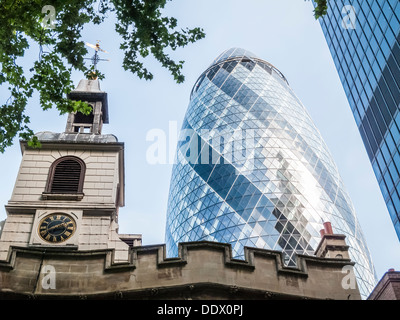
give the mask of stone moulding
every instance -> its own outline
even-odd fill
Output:
[[[179,257],[166,257],[166,244],[130,247],[128,261],[115,263],[113,249],[81,251],[76,248],[22,247],[11,247],[6,261],[0,261],[0,296],[33,294],[44,298],[52,296],[67,296],[71,297],[82,295],[93,298],[110,295],[120,292],[119,296],[140,297],[139,292],[147,292],[156,297],[158,292],[173,292],[178,295],[180,288],[213,288],[226,289],[227,294],[234,294],[239,291],[259,292],[273,292],[273,296],[291,296],[301,298],[320,298],[315,294],[302,296],[301,292],[313,292],[306,283],[319,283],[314,274],[326,268],[327,283],[340,288],[339,274],[342,267],[355,264],[347,259],[331,259],[299,255],[296,268],[284,266],[282,253],[277,251],[245,247],[245,260],[232,259],[232,247],[228,244],[206,241],[179,243]],[[70,285],[69,290],[65,287],[51,293],[45,292],[38,287],[43,261],[47,264],[53,264],[60,268],[65,268],[69,263],[77,265],[87,263],[89,272],[83,273],[75,273],[72,277],[76,281],[89,281],[90,285],[78,288]],[[264,285],[259,285],[257,277],[264,277],[263,273],[278,282],[284,279],[301,283],[297,289],[284,289],[283,293]],[[29,285],[23,288],[19,287],[13,288],[13,283],[18,283],[18,277],[29,278]],[[26,263],[32,263],[32,271],[25,273],[17,268]],[[68,271],[64,270],[60,278],[62,283],[67,283]],[[222,279],[216,278],[213,272],[220,272]],[[336,292],[335,297],[344,296],[344,293]],[[99,288],[95,286],[96,281],[102,284]],[[351,293],[357,298],[358,290]],[[328,292],[321,295],[329,298]],[[311,267],[313,272],[309,282]],[[267,279],[261,279],[267,284]],[[262,270],[263,266],[270,266]],[[88,288],[94,285],[94,289]]]
[[[173,264],[182,265],[187,263],[187,255],[189,250],[204,249],[216,250],[224,252],[224,262],[227,267],[240,268],[251,270],[255,270],[254,257],[257,256],[274,257],[278,273],[289,273],[307,277],[308,276],[307,263],[324,263],[334,265],[350,265],[354,266],[355,263],[348,259],[320,258],[320,257],[304,255],[297,255],[297,267],[291,267],[285,266],[284,261],[283,253],[280,251],[256,248],[254,247],[244,247],[244,260],[232,258],[232,250],[230,244],[208,241],[198,241],[196,242],[184,242],[179,244],[180,257],[172,258],[167,258],[166,255],[165,245],[137,247],[138,252],[157,250],[158,263],[158,267],[168,266]]]
[[[189,250],[204,249],[222,251],[224,258],[224,262],[227,267],[240,268],[251,270],[255,270],[254,259],[254,255],[275,257],[276,265],[278,273],[290,273],[306,277],[308,276],[307,263],[317,263],[339,265],[354,265],[355,263],[347,259],[321,258],[313,256],[301,255],[297,255],[297,267],[288,267],[283,264],[283,253],[279,251],[249,247],[245,247],[244,253],[245,260],[236,259],[232,258],[232,252],[230,244],[209,241],[198,241],[194,242],[184,242],[179,244],[180,257],[166,257],[166,244],[150,245],[130,248],[129,260],[126,262],[114,262],[114,249],[102,249],[96,250],[78,251],[76,245],[70,248],[66,247],[53,247],[39,246],[23,247],[11,246],[7,260],[0,262],[0,269],[6,269],[10,270],[14,269],[16,260],[18,254],[48,255],[54,257],[61,256],[65,258],[97,256],[105,256],[105,261],[104,270],[107,271],[122,271],[136,268],[136,263],[139,254],[156,253],[157,259],[157,267],[161,268],[166,267],[179,266],[183,266],[187,264],[187,256]]]

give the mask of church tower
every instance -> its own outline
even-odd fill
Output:
[[[65,130],[61,133],[41,132],[36,134],[42,145],[39,149],[30,149],[25,141],[21,141],[22,160],[11,198],[6,206],[7,218],[1,232],[0,243],[0,260],[7,260],[11,247],[24,247],[80,251],[114,249],[114,262],[123,262],[128,260],[129,247],[141,245],[141,235],[118,235],[118,209],[124,206],[124,143],[118,141],[114,135],[102,133],[102,127],[109,122],[108,112],[107,93],[102,91],[98,80],[81,80],[77,88],[70,93],[69,99],[87,102],[92,108],[91,114],[87,115],[78,112],[69,114]]]

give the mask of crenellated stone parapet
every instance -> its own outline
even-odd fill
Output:
[[[354,279],[354,286],[343,285],[349,276],[347,270],[352,269],[354,263],[348,259],[335,259],[298,255],[296,268],[284,266],[282,252],[255,248],[245,248],[245,260],[233,259],[230,244],[203,241],[179,244],[179,257],[169,258],[165,256],[165,245],[138,246],[130,248],[128,262],[117,262],[114,258],[114,249],[81,251],[61,248],[41,248],[11,247],[7,261],[0,261],[0,298],[35,298],[39,299],[58,298],[69,298],[76,299],[84,297],[88,299],[114,298],[135,299],[322,299],[357,300],[361,297]]]

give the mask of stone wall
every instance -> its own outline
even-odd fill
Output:
[[[98,206],[106,204],[110,205],[114,205],[116,201],[116,190],[118,182],[118,153],[114,152],[85,150],[63,150],[61,145],[58,150],[49,150],[44,148],[39,150],[25,149],[16,181],[10,201],[10,203],[33,202],[42,201],[42,194],[45,190],[50,166],[56,160],[61,157],[69,155],[78,157],[84,161],[86,165],[86,171],[84,183],[84,197],[79,204],[95,204]]]
[[[7,261],[0,262],[0,298],[83,298],[92,299],[108,298],[145,299],[321,299],[359,300],[361,296],[357,287],[346,289],[341,285],[346,274],[342,271],[344,267],[352,267],[353,263],[346,259],[332,259],[304,256],[298,256],[298,268],[285,267],[282,262],[281,252],[252,248],[245,248],[246,260],[231,259],[231,247],[227,244],[208,242],[193,242],[180,244],[180,256],[176,258],[166,258],[164,245],[133,247],[129,252],[129,261],[124,263],[115,263],[113,250],[76,251],[63,249],[13,248]]]

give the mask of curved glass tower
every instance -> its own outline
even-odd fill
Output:
[[[284,76],[274,66],[243,49],[233,48],[222,53],[199,78],[192,90],[190,102],[183,124],[178,145],[176,162],[173,167],[168,206],[166,230],[166,243],[169,256],[177,256],[179,242],[207,240],[231,244],[234,257],[243,258],[243,250],[245,246],[283,251],[287,265],[292,266],[296,264],[296,253],[312,255],[320,240],[320,231],[323,227],[323,222],[330,221],[335,233],[346,234],[352,260],[356,262],[355,270],[361,293],[365,298],[372,289],[376,282],[372,261],[350,199],[345,190],[337,168],[321,136],[303,105],[295,95]]]

